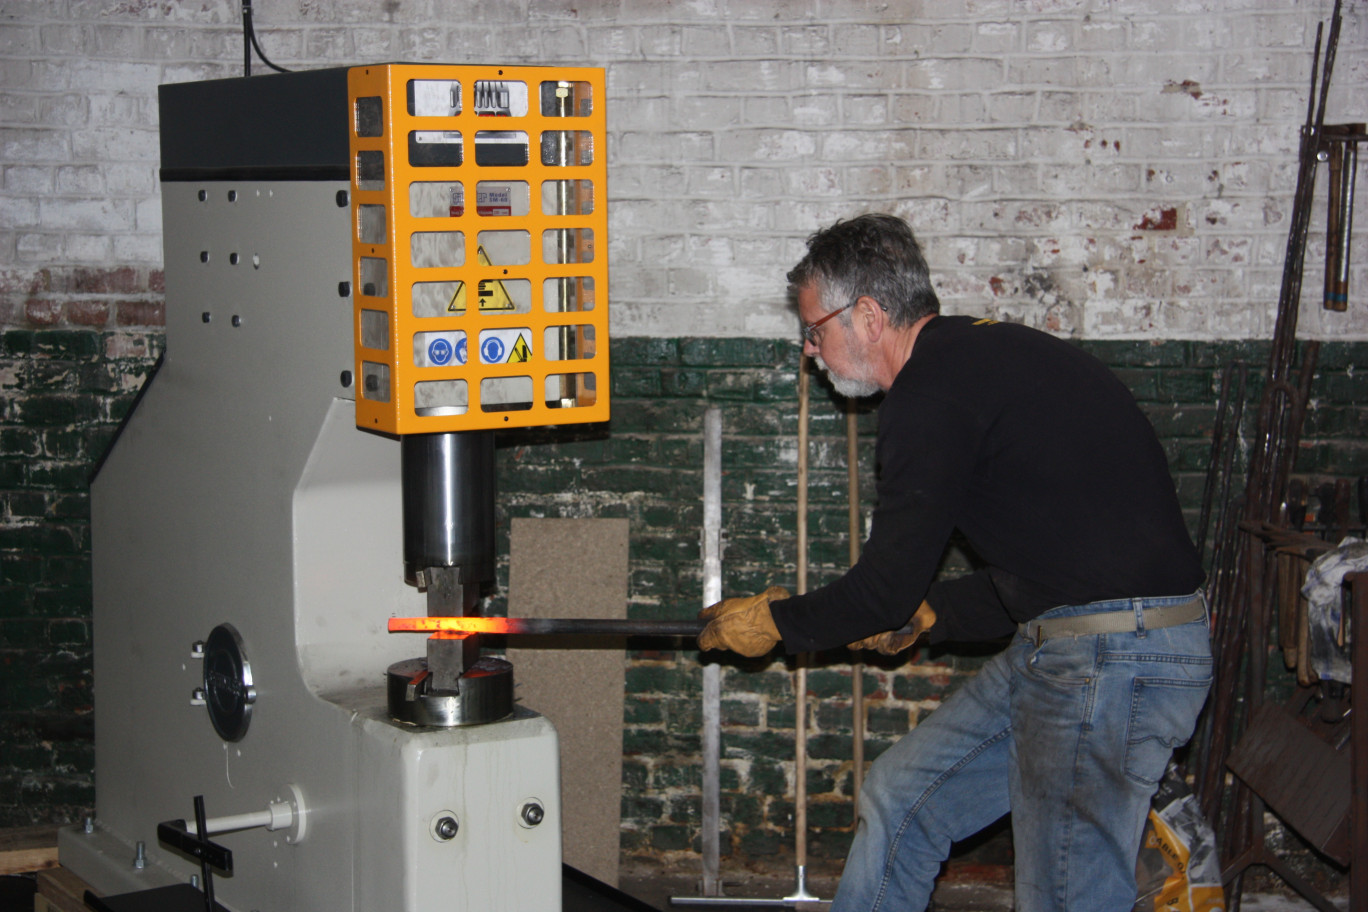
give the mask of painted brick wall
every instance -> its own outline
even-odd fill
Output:
[[[293,68],[413,61],[591,64],[607,68],[613,325],[620,334],[677,337],[708,327],[707,335],[788,338],[793,330],[781,279],[815,226],[865,209],[893,209],[918,227],[949,311],[982,312],[1085,338],[1267,338],[1290,214],[1298,130],[1304,118],[1316,24],[1329,18],[1332,0],[1196,0],[1177,6],[1165,0],[962,0],[912,4],[635,0],[260,0],[255,5],[260,43],[276,63]],[[35,284],[39,270],[156,270],[160,262],[155,85],[242,74],[239,4],[234,0],[6,0],[0,18],[0,273],[7,288]],[[1366,119],[1359,87],[1368,79],[1368,15],[1357,1],[1348,5],[1327,114],[1330,123]],[[1305,331],[1326,338],[1368,338],[1368,313],[1358,307],[1343,316],[1309,312]],[[1316,218],[1307,288],[1318,288],[1322,218]],[[1368,237],[1359,232],[1354,287],[1368,283]],[[0,320],[10,324],[26,316],[10,299]]]
[[[729,594],[793,579],[796,345],[781,278],[817,225],[869,208],[906,214],[922,235],[947,310],[1018,320],[1076,338],[1120,372],[1156,421],[1189,509],[1200,494],[1218,370],[1229,357],[1247,357],[1259,373],[1280,273],[1316,23],[1329,17],[1330,0],[1217,2],[951,2],[920,5],[712,0],[697,3],[420,0],[257,0],[258,33],[273,60],[297,68],[391,60],[592,64],[607,67],[615,413],[608,435],[505,437],[500,451],[502,515],[621,515],[632,519],[632,610],[640,616],[686,614],[699,607],[700,419],[708,402],[725,407]],[[88,474],[162,345],[161,223],[157,181],[156,84],[240,74],[239,6],[228,0],[5,0],[0,22],[0,826],[79,817],[91,803]],[[629,679],[623,849],[635,859],[670,859],[697,844],[697,655],[688,652],[634,654]],[[782,862],[790,844],[793,705],[784,664],[726,667],[724,791],[729,853]],[[1367,315],[1359,294],[1347,315],[1305,308],[1303,333],[1326,340],[1302,469],[1320,474],[1365,475]],[[849,668],[835,655],[814,670],[809,781],[816,858],[839,858],[848,837]],[[838,572],[846,554],[844,418],[817,386],[813,446],[812,585]],[[922,655],[910,669],[867,668],[871,754],[892,741],[977,665],[972,656]],[[1356,2],[1345,20],[1328,120],[1362,120],[1368,17]],[[1319,288],[1319,227],[1308,254],[1307,296]],[[871,460],[872,415],[863,416],[863,460]],[[1353,262],[1368,262],[1362,231]],[[1368,288],[1362,264],[1351,287]]]

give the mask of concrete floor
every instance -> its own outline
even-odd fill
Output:
[[[621,889],[661,911],[692,909],[727,909],[736,912],[789,909],[801,912],[827,909],[827,902],[775,902],[794,893],[795,882],[792,877],[776,877],[759,874],[744,874],[726,879],[723,893],[730,901],[724,905],[705,906],[672,904],[673,897],[695,897],[699,895],[699,879],[696,873],[678,874],[625,869],[621,881]],[[933,897],[933,909],[937,912],[1011,912],[1014,906],[1009,870],[990,865],[957,870],[952,869],[939,882]],[[1275,892],[1249,891],[1241,898],[1241,912],[1316,912],[1314,905],[1298,897]],[[828,902],[836,889],[836,878],[829,876],[809,875],[807,891]],[[769,900],[758,904],[739,904],[735,900],[742,897]],[[1348,910],[1347,896],[1330,897],[1341,909]]]

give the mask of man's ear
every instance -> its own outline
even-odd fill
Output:
[[[868,342],[876,342],[888,327],[887,313],[877,300],[867,295],[862,295],[857,299],[854,311],[854,319],[861,328],[862,333]]]

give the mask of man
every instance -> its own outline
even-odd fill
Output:
[[[762,656],[781,641],[790,654],[847,644],[894,654],[929,627],[931,642],[1012,638],[1009,646],[871,766],[861,798],[860,822],[832,908],[836,912],[923,909],[950,845],[1012,812],[1017,912],[1130,910],[1135,900],[1134,866],[1149,802],[1173,750],[1188,739],[1211,682],[1211,664],[1200,562],[1184,526],[1164,453],[1129,391],[1098,361],[1066,342],[1019,325],[941,315],[925,262],[910,227],[890,215],[865,215],[818,232],[788,279],[797,301],[805,348],[844,396],[885,395],[879,412],[877,505],[868,541],[857,565],[836,582],[795,599],[779,588],[711,606],[699,646]],[[946,542],[957,527],[988,568],[958,579],[932,582]],[[894,633],[913,617],[914,635]]]

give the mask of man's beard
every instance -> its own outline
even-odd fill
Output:
[[[870,371],[867,363],[861,356],[854,359],[854,367],[858,376],[848,377],[836,374],[818,354],[815,358],[817,364],[825,373],[830,383],[839,395],[849,398],[862,398],[872,396],[881,391],[881,387],[868,377]]]

